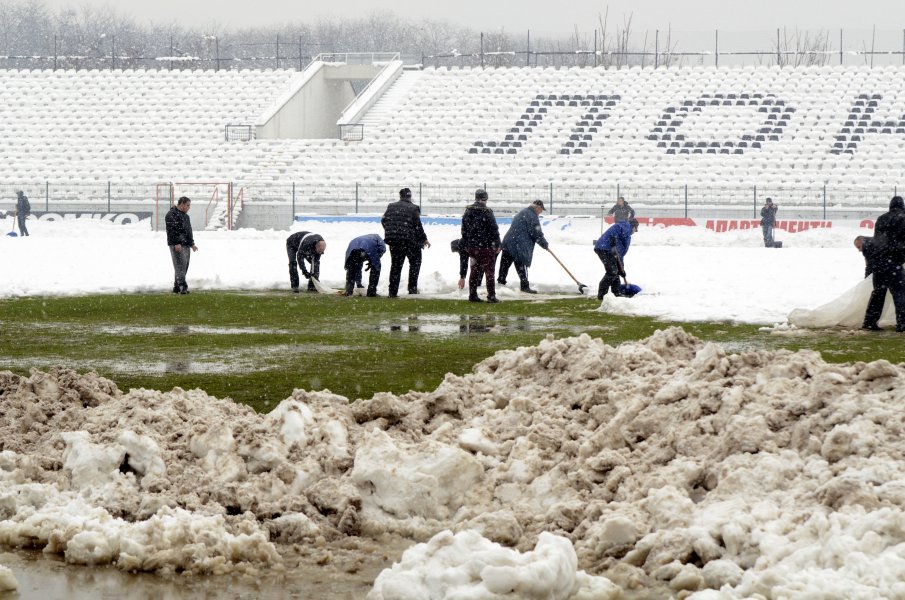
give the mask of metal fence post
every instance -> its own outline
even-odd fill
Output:
[[[616,188],[616,199],[618,200],[619,197],[621,197],[620,189],[620,185],[617,181]]]
[[[550,213],[552,216],[553,212],[554,195],[553,188],[553,183],[552,180],[549,184],[549,191]]]
[[[757,187],[758,186],[754,185],[753,190],[753,218],[755,218],[756,220],[757,214]]]
[[[292,221],[294,222],[295,217],[296,213],[296,184],[293,180],[292,185]]]
[[[45,212],[49,212],[49,181],[45,181]]]
[[[718,34],[718,30],[715,30],[715,68],[718,68],[719,62],[719,55]]]
[[[355,182],[355,214],[358,214],[359,210],[359,182]]]
[[[686,183],[684,186],[684,214],[685,218],[688,218],[688,186]]]
[[[422,182],[419,182],[418,186],[419,192],[419,209],[423,208],[422,207],[422,191],[423,193],[422,186]]]
[[[111,183],[112,182],[108,181],[107,190],[107,213],[111,212]]]
[[[826,186],[824,183],[823,190],[823,220],[826,220],[827,217],[826,214],[827,213],[826,208],[827,204],[826,203]]]

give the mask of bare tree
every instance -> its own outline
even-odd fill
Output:
[[[828,63],[832,51],[830,39],[828,32],[823,30],[812,36],[809,32],[802,32],[796,29],[791,35],[784,27],[780,38],[780,35],[774,43],[775,61],[778,66],[822,66]]]

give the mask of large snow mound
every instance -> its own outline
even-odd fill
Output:
[[[223,572],[285,565],[288,557],[331,541],[370,540],[389,533],[427,544],[411,549],[426,559],[452,562],[435,536],[472,532],[484,539],[464,542],[463,560],[494,543],[513,556],[488,561],[532,568],[533,557],[563,546],[542,535],[546,532],[571,542],[577,562],[572,566],[566,549],[544,568],[569,569],[573,578],[604,576],[622,589],[661,586],[700,598],[789,597],[805,590],[820,598],[905,597],[905,565],[900,548],[905,540],[904,367],[886,362],[827,364],[816,352],[756,351],[734,354],[673,327],[641,341],[612,346],[584,335],[496,353],[464,376],[448,375],[434,392],[380,395],[350,404],[344,396],[298,390],[266,416],[197,390],[122,392],[109,380],[60,368],[23,377],[0,372],[0,544],[41,548],[82,564],[113,564],[128,570]],[[381,587],[390,585],[393,573],[381,574]],[[399,567],[403,577],[428,577]],[[477,573],[449,565],[456,573]]]

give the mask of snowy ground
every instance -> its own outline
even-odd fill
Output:
[[[812,351],[732,353],[673,328],[616,348],[583,335],[496,354],[462,377],[448,376],[434,392],[377,395],[353,404],[329,393],[297,391],[266,416],[197,391],[121,391],[102,378],[61,369],[22,377],[0,372],[0,544],[40,548],[82,565],[112,564],[124,570],[205,573],[274,573],[301,560],[326,565],[344,556],[363,561],[379,552],[381,534],[400,537],[415,545],[376,578],[368,599],[615,599],[629,589],[658,589],[694,600],[805,597],[844,599],[905,596],[902,412],[905,368],[887,362],[829,365]],[[783,323],[791,309],[821,305],[862,281],[863,261],[850,242],[859,230],[829,229],[782,236],[784,249],[764,249],[757,230],[719,234],[688,228],[641,229],[625,262],[630,280],[645,288],[637,298],[605,300],[604,311],[688,319]],[[163,234],[97,223],[40,223],[29,238],[1,238],[3,296],[167,291],[172,274]],[[239,232],[198,234],[188,283],[195,289],[286,289],[285,232]],[[544,226],[552,248],[583,282],[595,287],[603,269],[591,249],[598,221],[554,220]],[[448,250],[457,228],[432,226],[420,286],[428,297],[459,297],[456,256]],[[321,279],[332,287],[342,285],[342,254],[349,238],[379,230],[345,223],[312,226],[329,241]],[[538,251],[531,281],[544,293],[575,293],[577,287],[544,251]],[[0,564],[0,590],[17,588],[15,572]],[[502,300],[521,297],[508,290]]]
[[[769,325],[785,322],[791,309],[817,307],[857,284],[863,277],[863,259],[851,244],[855,235],[871,232],[854,228],[818,229],[792,234],[777,232],[785,247],[771,250],[763,247],[759,229],[717,233],[701,228],[680,227],[658,228],[642,227],[634,237],[625,265],[629,281],[643,287],[643,293],[629,300],[609,298],[604,308],[611,312],[679,320],[725,320]],[[146,292],[168,290],[172,285],[172,268],[163,233],[150,232],[144,225],[134,227],[91,222],[33,222],[28,238],[0,237],[0,296]],[[288,289],[285,231],[240,230],[232,232],[195,232],[199,251],[193,255],[188,278],[192,289]],[[594,292],[604,271],[591,246],[601,232],[599,219],[546,219],[544,229],[552,250],[577,278]],[[419,286],[423,292],[443,297],[457,297],[458,259],[449,249],[449,242],[460,236],[457,226],[432,226],[425,228],[433,246],[425,251]],[[298,222],[292,230],[310,230],[322,234],[329,244],[322,260],[322,283],[339,289],[344,283],[343,259],[346,246],[353,237],[367,233],[382,233],[379,224]],[[530,275],[531,282],[541,293],[576,293],[577,286],[551,256],[537,247]],[[509,273],[509,291],[499,293],[501,300],[518,297],[515,269]],[[386,294],[389,265],[389,254],[383,260],[380,293]],[[0,220],[0,230],[10,231],[12,219]]]

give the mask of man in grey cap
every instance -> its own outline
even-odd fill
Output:
[[[533,294],[537,293],[529,284],[527,269],[532,263],[533,254],[535,243],[544,249],[548,249],[548,243],[543,234],[539,219],[539,215],[546,209],[542,200],[535,200],[532,204],[522,210],[514,216],[511,225],[502,242],[502,250],[499,275],[497,282],[502,285],[506,285],[506,278],[510,267],[513,263],[520,280],[520,288],[522,292]]]

